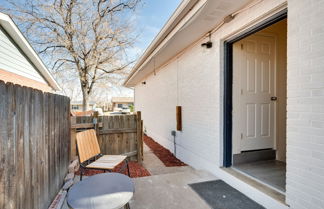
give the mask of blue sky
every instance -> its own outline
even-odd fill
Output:
[[[134,48],[128,51],[128,57],[132,59],[139,58],[151,42],[162,28],[169,18],[173,13],[181,2],[183,0],[143,0],[143,4],[137,12],[136,21],[138,25],[137,30],[138,28],[139,35],[138,39],[134,46]],[[127,88],[120,88],[120,91],[113,92],[111,96],[133,96],[133,91]]]
[[[161,29],[175,10],[179,4],[180,4],[181,0],[144,0],[137,12],[137,17],[136,21],[138,25],[139,38],[134,48],[131,52],[136,57],[140,56],[151,42]]]
[[[135,44],[133,49],[128,50],[130,59],[135,59],[139,57],[144,51],[154,38],[175,10],[182,0],[142,0],[137,10],[135,19],[137,32],[139,35],[137,42]],[[0,0],[0,6],[7,5],[6,1]],[[15,0],[19,2],[23,2],[26,0]]]

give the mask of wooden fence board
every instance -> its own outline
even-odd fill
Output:
[[[32,89],[28,88],[24,88],[24,93],[26,97],[25,100],[24,113],[25,117],[24,124],[24,151],[23,149],[24,155],[24,183],[24,188],[31,188],[31,172],[30,165],[31,167],[30,161],[31,163],[30,152],[31,148],[30,147],[30,125],[29,123],[30,119],[31,99],[31,95]],[[31,208],[33,207],[31,199],[31,195],[33,195],[29,192],[24,192],[24,201],[23,199],[26,208]]]
[[[16,145],[15,129],[15,125],[16,120],[15,115],[15,93],[14,86],[11,82],[7,86],[7,91],[8,95],[7,102],[8,103],[7,108],[8,113],[7,126],[7,131],[8,135],[7,142],[7,148],[9,152],[7,152],[7,162],[6,166],[8,166],[7,178],[6,178],[8,183],[7,192],[6,208],[11,209],[17,208],[16,207],[16,193],[15,189],[17,184],[15,179],[14,176],[16,176],[16,150],[15,143]]]
[[[55,182],[55,177],[54,179],[55,173],[55,159],[54,161],[55,155],[54,157],[55,151],[55,142],[54,144],[55,139],[55,135],[54,131],[55,127],[54,119],[55,111],[54,106],[55,102],[55,98],[54,96],[50,96],[49,99],[49,118],[48,122],[49,126],[49,149],[51,154],[49,156],[49,185],[53,185],[49,188],[49,194],[50,196],[51,194],[50,199],[56,198],[52,195],[56,189],[54,186]]]
[[[6,197],[5,199],[6,185],[6,175],[7,171],[6,162],[7,148],[6,150],[7,143],[6,145],[7,137],[6,133],[7,127],[7,123],[2,123],[0,127],[0,151],[2,154],[0,160],[0,208],[5,208],[5,203]],[[4,82],[0,81],[0,121],[5,121],[7,118],[7,90],[5,85]]]
[[[141,147],[142,135],[141,118],[141,112],[138,112],[136,119],[136,123],[137,133],[136,138],[137,138],[136,142],[137,150],[139,150],[138,155],[137,157],[139,162],[142,162],[142,158],[141,153],[140,151],[142,146]]]
[[[48,172],[49,172],[49,162],[47,153],[51,150],[48,149],[49,143],[49,122],[48,124],[49,118],[49,95],[48,93],[44,93],[43,96],[43,109],[44,107],[43,113],[44,111],[43,117],[43,121],[42,119],[43,125],[43,137],[44,145],[43,143],[44,155],[43,163],[45,174]],[[48,183],[49,179],[49,175],[44,175],[44,178],[42,183],[44,186],[44,206],[50,204],[49,191],[49,185]]]
[[[0,208],[20,208],[24,209],[43,208],[47,208],[50,204],[63,184],[64,177],[68,169],[70,145],[70,126],[69,99],[63,96],[43,92],[33,89],[0,81],[0,119],[1,123],[0,130]]]
[[[16,130],[17,138],[17,150],[21,150],[22,151],[17,153],[18,164],[17,169],[17,189],[16,187],[17,196],[18,208],[21,208],[25,205],[23,204],[24,198],[24,184],[23,186],[24,180],[24,151],[23,153],[24,147],[24,126],[25,116],[24,111],[25,97],[23,89],[21,86],[16,86],[16,110],[17,126]]]
[[[36,91],[35,94],[35,122],[34,120],[35,125],[35,129],[34,136],[36,139],[36,145],[35,160],[34,169],[36,166],[35,174],[36,172],[36,182],[35,186],[36,190],[35,195],[36,193],[35,201],[37,202],[38,208],[42,208],[42,199],[41,192],[42,187],[41,183],[42,173],[42,164],[41,166],[42,158],[42,152],[43,152],[41,144],[42,126],[41,121],[40,121],[42,117],[41,112],[41,105],[40,91]]]
[[[2,123],[0,127],[0,208],[5,208],[5,178],[6,168],[5,164],[6,154],[6,145],[5,141],[6,135],[5,137],[6,129],[6,123]],[[0,121],[5,121],[6,117],[7,119],[6,112],[6,99],[7,101],[6,94],[6,88],[4,82],[0,81]]]

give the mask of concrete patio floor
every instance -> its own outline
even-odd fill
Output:
[[[149,171],[151,175],[157,175],[173,173],[188,171],[194,171],[194,169],[189,166],[170,167],[166,167],[163,163],[152,151],[148,146],[144,144],[144,157],[143,166]]]
[[[211,208],[187,185],[189,184],[199,182],[212,180],[216,179],[215,177],[206,172],[192,170],[194,171],[189,171],[167,174],[149,176],[149,177],[138,178],[134,179],[135,187],[135,191],[133,199],[130,201],[130,205],[131,209],[196,209],[194,208],[200,209]]]
[[[132,179],[135,185],[135,192],[130,204],[130,209],[207,209],[211,209],[203,199],[190,188],[188,184],[213,180],[217,179],[215,176],[205,171],[196,170],[189,166],[173,167],[166,167],[158,157],[144,144],[144,157],[143,166],[150,172],[151,176]],[[66,201],[61,209],[68,209]],[[75,182],[79,182],[79,176],[75,176]]]
[[[205,171],[199,171],[194,169],[189,166],[173,167],[165,167],[163,163],[158,159],[148,147],[144,144],[144,159],[143,166],[150,172],[152,176],[133,179],[135,186],[135,191],[133,199],[130,202],[131,209],[197,209],[204,209],[210,208],[205,201],[200,198],[189,186],[188,184],[206,181],[215,180],[218,178]]]

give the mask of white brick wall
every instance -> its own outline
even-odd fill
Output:
[[[264,1],[240,14],[232,21],[225,25],[212,35],[213,47],[210,49],[202,48],[199,43],[192,47],[183,54],[172,61],[154,74],[145,79],[146,85],[139,83],[135,88],[135,109],[142,111],[144,123],[147,133],[164,146],[173,151],[173,139],[170,132],[176,128],[175,113],[176,105],[181,105],[183,112],[183,132],[177,132],[177,157],[189,164],[197,168],[206,169],[211,172],[216,173],[222,163],[222,119],[222,95],[223,91],[222,80],[222,74],[223,70],[222,66],[223,40],[230,34],[239,31],[247,24],[262,16],[270,10],[277,7],[285,2],[284,0],[270,0]]]
[[[219,154],[219,142],[218,138],[219,134],[219,70],[217,70],[217,58],[216,47],[211,50],[207,50],[197,45],[190,52],[185,54],[153,75],[146,79],[146,85],[140,84],[135,88],[135,102],[136,110],[141,110],[143,115],[143,120],[148,134],[164,146],[173,151],[173,138],[170,132],[176,128],[175,113],[176,105],[181,105],[183,112],[183,132],[177,132],[177,157],[197,168],[206,168],[210,166],[206,162],[211,162],[215,170],[219,164],[218,160]]]
[[[240,30],[243,26],[261,16],[284,2],[284,0],[267,0],[260,3],[256,6],[240,14],[231,22],[225,25],[212,35],[213,43],[213,48],[208,50],[200,47],[200,43],[188,50],[182,55],[146,79],[146,85],[138,84],[135,88],[135,109],[142,111],[145,126],[148,134],[164,146],[173,151],[173,142],[170,132],[175,129],[175,107],[180,104],[183,108],[183,133],[177,132],[177,155],[180,159],[196,168],[205,169],[225,179],[232,179],[220,170],[222,158],[222,80],[223,71],[222,42],[228,35]],[[288,5],[289,16],[288,21],[288,61],[287,144],[287,188],[286,199],[291,208],[324,208],[324,0],[289,0]],[[272,202],[261,198],[263,194],[251,195],[254,190],[237,186],[239,190],[244,191],[252,198],[258,201],[268,208],[279,208]]]
[[[324,0],[288,0],[288,77],[287,134],[287,189],[286,202],[293,208],[315,208],[324,208],[324,37]]]

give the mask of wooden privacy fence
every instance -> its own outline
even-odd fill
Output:
[[[38,90],[11,84],[0,81],[0,187],[0,208],[4,208],[8,209],[15,208],[29,209],[42,208],[47,208],[60,189],[68,169],[70,145],[70,132],[69,99],[66,97],[49,93],[44,93]]]
[[[96,129],[97,136],[102,155],[103,154],[123,154],[128,156],[131,160],[135,160],[141,163],[143,159],[143,128],[141,117],[141,113],[137,112],[136,114],[126,115],[121,115],[101,116],[97,117],[89,116],[81,116],[71,117],[71,159],[75,158],[77,155],[76,143],[75,134],[80,131],[92,128]],[[94,117],[96,122],[94,125]]]

